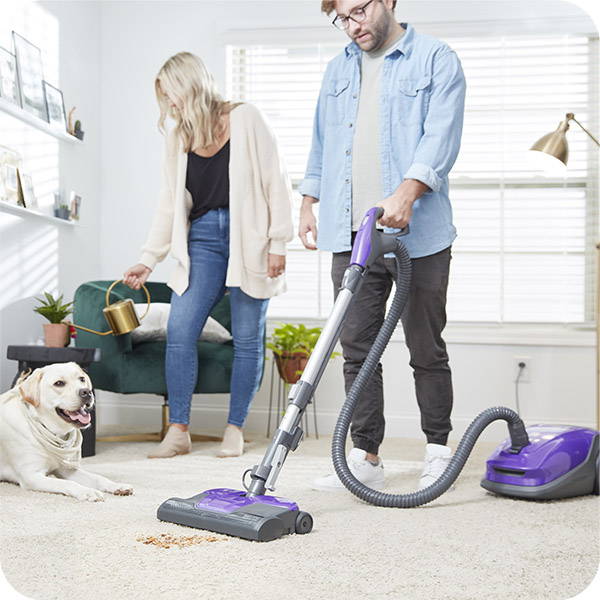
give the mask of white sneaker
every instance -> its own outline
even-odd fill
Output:
[[[452,452],[450,447],[443,445],[428,443],[426,446],[426,453],[424,461],[424,465],[419,484],[419,490],[428,487],[440,477],[448,465],[452,457]],[[453,489],[453,485],[450,489]]]
[[[366,460],[366,451],[356,448],[352,448],[347,457],[348,466],[351,472],[360,482],[369,487],[376,490],[384,489],[384,479],[383,464],[380,459],[378,465],[373,465],[370,461]],[[314,489],[321,491],[337,491],[346,489],[335,472],[331,474],[314,480],[311,486]]]

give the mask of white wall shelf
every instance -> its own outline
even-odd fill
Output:
[[[56,138],[71,143],[82,143],[82,141],[66,132],[53,127],[47,122],[29,113],[20,107],[0,97],[0,111],[8,114]]]
[[[35,210],[26,208],[8,203],[4,201],[0,201],[0,211],[13,214],[27,218],[31,217],[48,221],[52,223],[68,226],[74,226],[78,224],[76,221],[66,220],[42,213]]]

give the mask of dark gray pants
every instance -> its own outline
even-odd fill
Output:
[[[433,255],[412,260],[412,277],[409,298],[401,318],[414,376],[417,400],[421,414],[421,427],[429,443],[445,445],[451,428],[450,418],[453,399],[451,375],[445,343],[441,335],[446,323],[446,298],[451,252],[449,248]],[[392,289],[396,271],[396,260],[380,257],[370,269],[347,314],[340,338],[343,351],[345,388],[348,392],[372,345],[385,317],[386,302]],[[355,406],[351,428],[351,435],[354,446],[377,455],[385,430],[382,370],[381,362]],[[331,274],[336,299],[344,272],[349,263],[351,252],[333,253]],[[395,401],[403,401],[406,396],[402,390],[395,390]]]

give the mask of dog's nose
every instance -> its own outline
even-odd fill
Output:
[[[81,399],[85,401],[86,404],[90,404],[93,399],[93,394],[90,388],[83,388],[79,390],[78,394]]]

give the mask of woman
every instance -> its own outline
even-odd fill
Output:
[[[167,332],[166,373],[170,411],[170,426],[164,439],[148,457],[161,458],[188,453],[191,448],[189,425],[191,397],[197,381],[197,341],[211,310],[228,288],[230,294],[234,351],[229,414],[219,456],[239,456],[243,451],[243,425],[251,402],[258,388],[264,359],[263,335],[269,298],[285,291],[285,246],[292,239],[291,192],[288,178],[279,156],[274,136],[261,114],[254,106],[245,103],[233,104],[220,98],[212,77],[199,58],[183,51],[167,60],[156,77],[155,88],[160,111],[159,128],[166,136],[164,184],[155,216],[139,262],[124,273],[124,282],[135,290],[145,283],[156,264],[170,252],[178,262],[167,284],[173,289]],[[164,125],[168,113],[176,125],[166,134]]]

